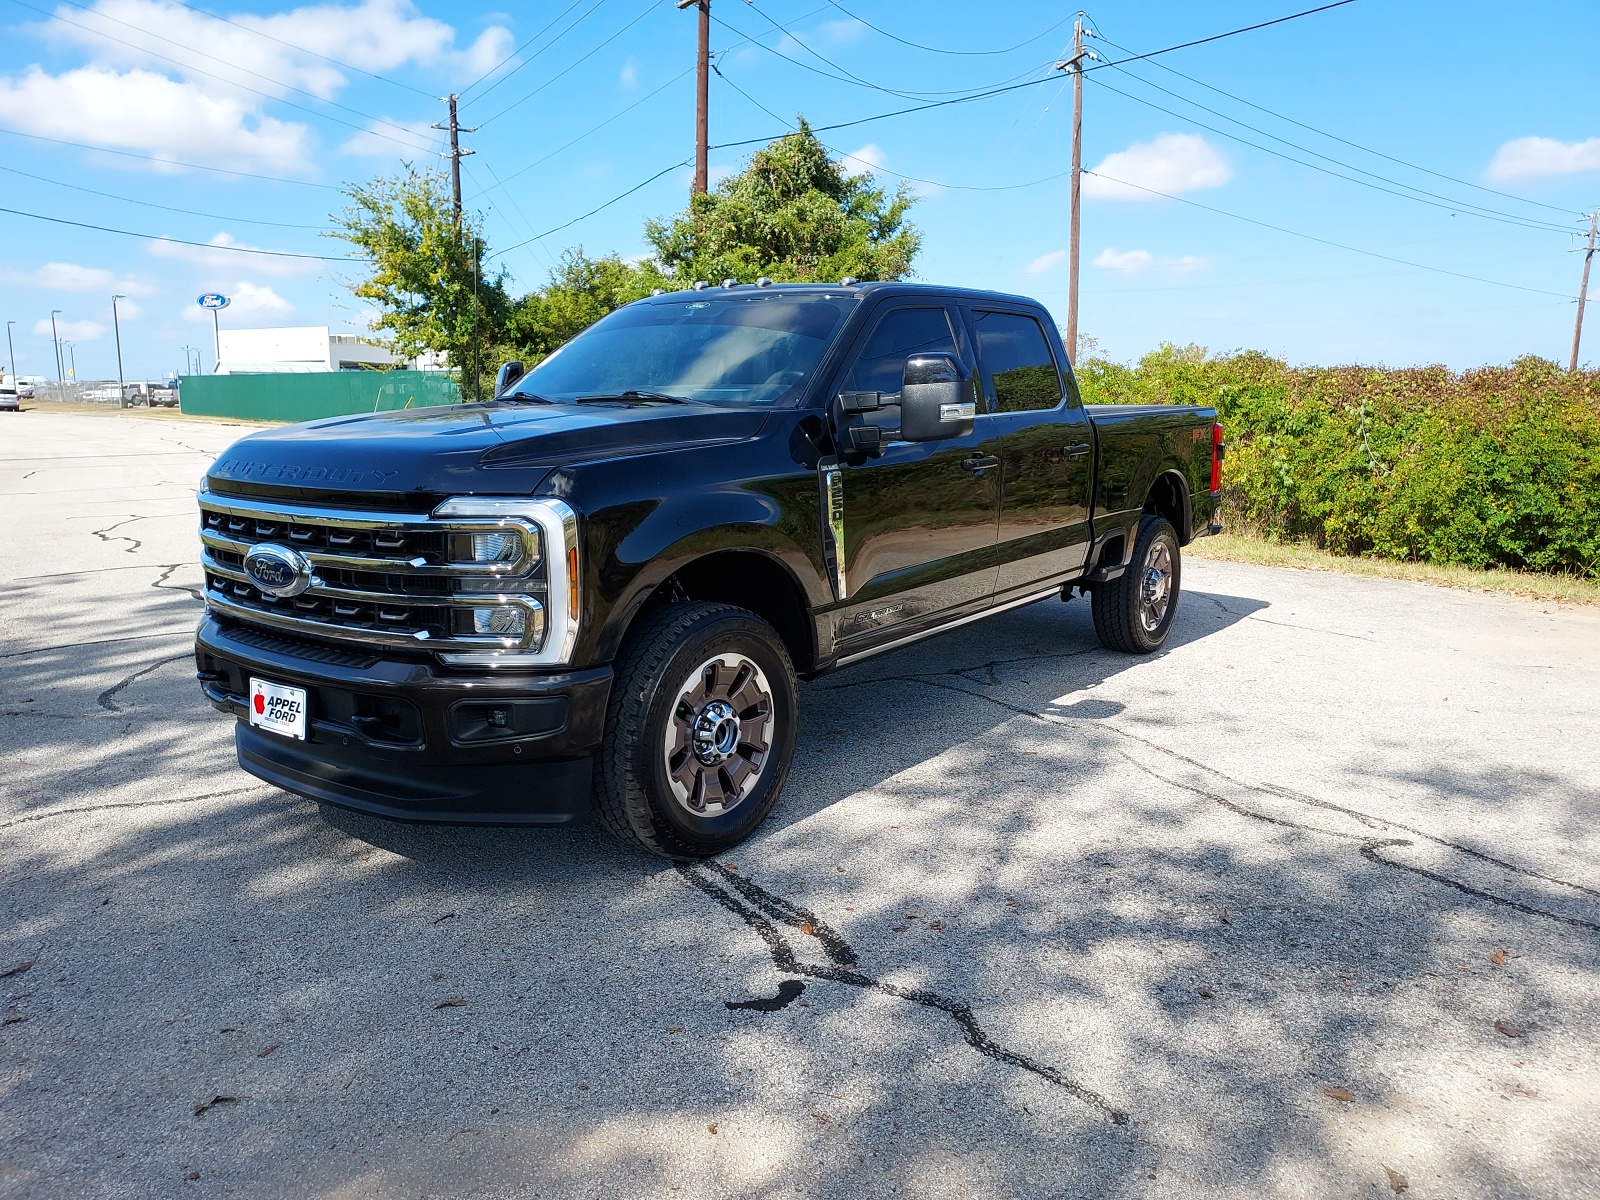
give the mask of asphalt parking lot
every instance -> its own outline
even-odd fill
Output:
[[[1255,1196],[1600,1196],[1600,611],[1427,586],[1188,559],[1179,621],[1165,653],[1137,660],[1099,649],[1083,602],[1037,604],[805,685],[799,759],[784,799],[760,835],[724,862],[678,870],[581,827],[552,832],[397,826],[321,807],[254,781],[233,764],[230,722],[201,703],[188,646],[199,610],[193,489],[208,461],[244,429],[150,416],[30,414],[0,418],[0,1196],[858,1197]]]

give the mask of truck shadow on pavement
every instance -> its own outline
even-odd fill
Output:
[[[6,1161],[25,1194],[179,1191],[193,1172],[209,1190],[283,1194],[723,1196],[1353,1194],[1407,1180],[1484,1196],[1582,1190],[1593,1127],[1529,1120],[1489,1137],[1463,1089],[1521,1114],[1568,1094],[1558,1064],[1596,1059],[1600,891],[1467,836],[1387,815],[1377,788],[1415,782],[1371,768],[1372,794],[1333,794],[1326,779],[1263,785],[1174,745],[1196,682],[1179,652],[1266,607],[1261,601],[1190,591],[1165,655],[1138,660],[1100,650],[1079,602],[1010,613],[803,686],[801,741],[789,787],[767,827],[723,862],[676,869],[611,843],[590,826],[551,831],[404,827],[317,805],[257,783],[232,768],[227,722],[200,704],[179,644],[123,642],[6,660],[2,970],[7,988],[0,1044],[8,1079]],[[1526,769],[1517,787],[1578,818],[1594,801],[1555,772]],[[1496,776],[1406,769],[1470,796],[1505,796]],[[1092,693],[1126,670],[1147,675],[1137,710]],[[1547,1172],[1532,1186],[1520,1163],[1532,1152]]]

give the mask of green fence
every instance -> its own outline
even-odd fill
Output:
[[[243,419],[296,422],[334,416],[460,403],[461,397],[457,383],[445,373],[401,370],[388,372],[370,371],[183,376],[180,380],[180,406],[185,414],[234,417]]]

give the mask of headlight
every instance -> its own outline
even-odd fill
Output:
[[[581,611],[577,514],[568,504],[553,498],[522,499],[462,497],[444,501],[431,514],[438,520],[497,519],[505,523],[503,529],[450,533],[446,550],[450,562],[498,574],[460,577],[455,588],[459,594],[481,594],[484,600],[456,611],[457,636],[502,638],[524,642],[528,648],[439,651],[438,658],[449,665],[502,667],[555,666],[569,663],[577,640]],[[511,595],[527,584],[543,594],[541,599]],[[526,561],[526,575],[515,569]]]

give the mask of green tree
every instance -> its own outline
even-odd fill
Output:
[[[780,282],[836,281],[847,274],[863,280],[895,280],[909,275],[923,236],[905,217],[914,200],[903,185],[891,195],[873,184],[869,175],[847,175],[801,119],[799,131],[774,141],[755,153],[743,171],[719,183],[712,192],[692,196],[688,209],[665,222],[650,220],[645,235],[655,250],[655,267],[670,276],[677,288],[701,279],[713,283],[729,278],[748,283],[763,275]]]
[[[354,295],[377,306],[380,314],[375,327],[398,355],[409,358],[426,351],[446,353],[468,396],[480,395],[483,374],[493,372],[492,354],[510,306],[501,271],[485,277],[483,264],[486,248],[478,226],[465,216],[458,231],[454,225],[448,180],[442,172],[419,170],[408,164],[400,175],[345,186],[350,205],[332,218],[335,236],[353,243],[371,261],[368,275],[350,286]],[[478,378],[468,378],[476,364]]]
[[[615,254],[594,260],[585,256],[582,246],[566,251],[544,287],[523,297],[511,306],[504,325],[502,357],[522,359],[531,366],[608,313],[666,284],[654,266],[629,264]]]

